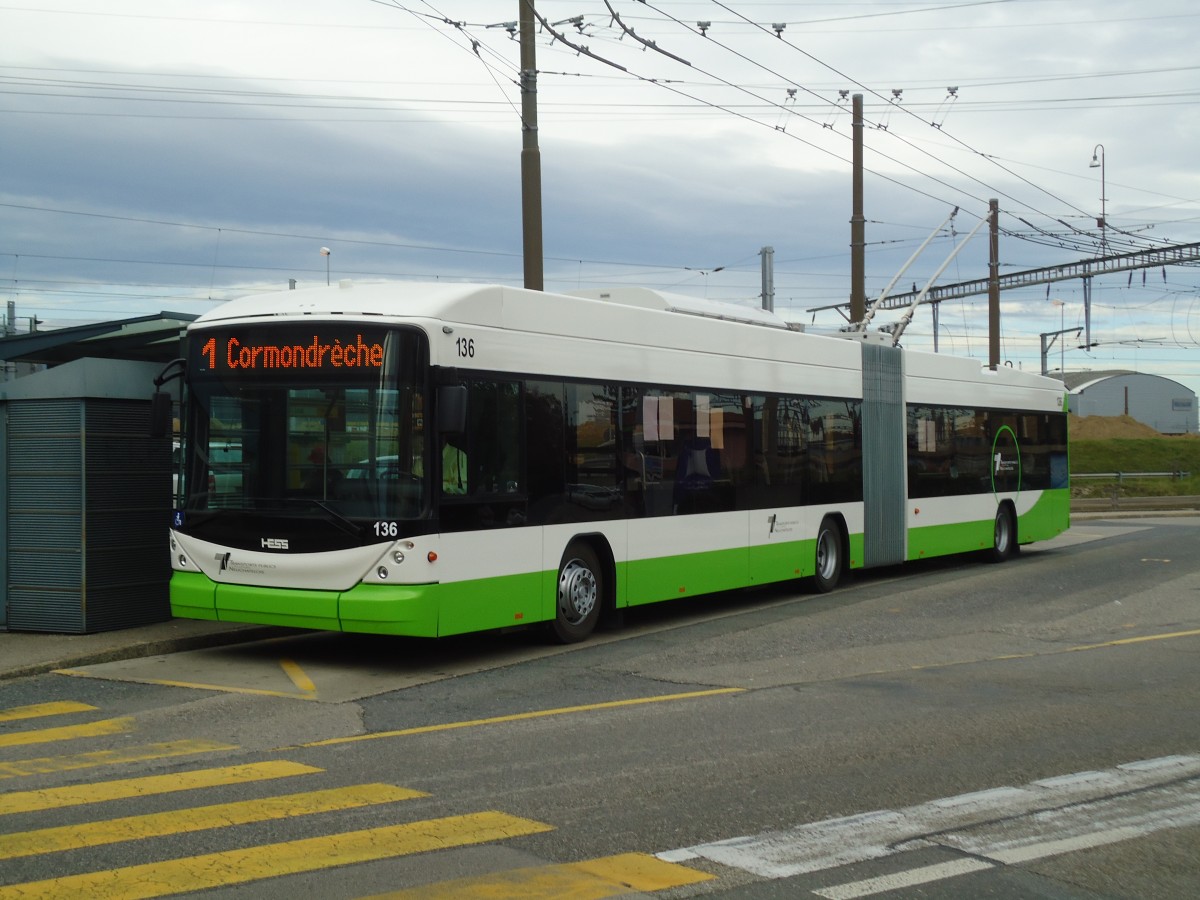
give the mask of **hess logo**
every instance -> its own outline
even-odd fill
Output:
[[[285,550],[289,549],[289,543],[287,539],[279,538],[261,538],[261,545],[262,549],[275,550]]]

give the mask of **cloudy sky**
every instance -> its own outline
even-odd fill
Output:
[[[774,247],[776,310],[815,329],[838,327],[850,287],[851,95],[864,97],[867,295],[876,296],[955,207],[959,208],[895,289],[923,286],[998,199],[1002,271],[1009,272],[1200,241],[1200,62],[1200,7],[1190,0],[796,0],[537,0],[538,142],[541,151],[546,289],[638,284],[756,306],[761,290],[760,250]],[[0,294],[16,305],[19,332],[36,316],[45,328],[166,310],[198,313],[231,296],[346,278],[362,281],[442,279],[522,283],[519,44],[510,34],[523,0],[18,0],[0,7]],[[1200,392],[1200,268],[1179,265],[1096,277],[1091,290],[1093,349],[1071,334],[1050,350],[1050,369],[1129,368],[1173,378]],[[1003,292],[1002,358],[1016,367],[1039,370],[1041,334],[1084,325],[1084,283],[1074,280]],[[940,351],[987,358],[986,297],[943,302],[936,329]],[[987,276],[986,227],[945,267],[939,285]],[[904,336],[906,347],[932,348],[934,319],[924,306]]]

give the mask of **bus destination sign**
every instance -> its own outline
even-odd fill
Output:
[[[193,337],[193,355],[200,373],[222,377],[278,375],[290,374],[301,378],[306,374],[343,374],[378,372],[384,365],[385,341],[383,333],[365,329],[326,329],[316,327],[305,329],[246,329],[235,332],[207,333]]]

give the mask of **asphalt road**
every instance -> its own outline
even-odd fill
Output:
[[[999,566],[965,558],[860,575],[833,595],[809,596],[788,585],[630,612],[625,627],[579,647],[551,648],[529,631],[433,643],[319,634],[122,663],[0,684],[0,897],[145,897],[204,891],[204,897],[594,897],[621,896],[755,898],[820,897],[1191,898],[1200,885],[1200,517],[1081,522],[1066,536]]]

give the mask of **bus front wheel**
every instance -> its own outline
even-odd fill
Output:
[[[551,624],[552,635],[561,643],[572,643],[584,640],[594,629],[600,616],[603,593],[603,570],[594,550],[586,544],[578,543],[570,546],[564,555],[558,576],[555,618]]]
[[[815,551],[815,569],[812,582],[817,592],[826,593],[834,590],[840,580],[843,567],[843,543],[840,529],[833,518],[827,517],[822,520],[817,536]]]

